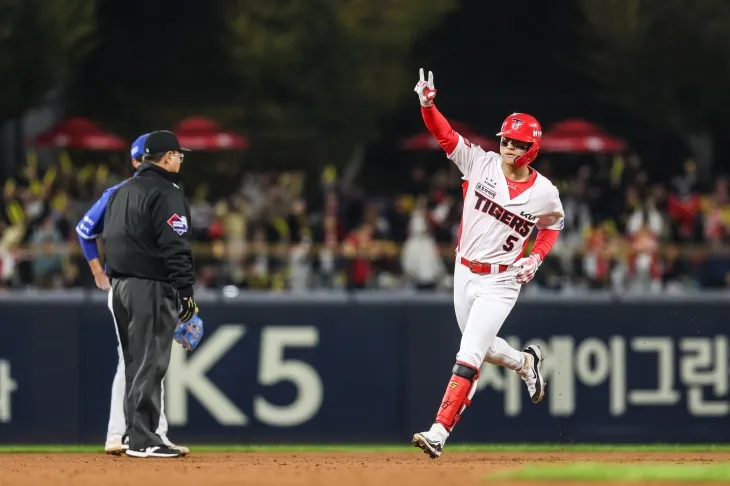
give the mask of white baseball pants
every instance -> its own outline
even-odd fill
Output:
[[[457,321],[462,334],[462,338],[456,360],[470,365],[478,369],[484,361],[518,371],[524,364],[522,352],[511,347],[504,339],[496,336],[515,304],[522,286],[515,280],[517,269],[510,269],[505,272],[496,274],[474,274],[459,261],[461,256],[457,255],[454,274],[454,304]]]

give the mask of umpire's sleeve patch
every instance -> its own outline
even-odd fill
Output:
[[[167,224],[179,235],[183,235],[184,233],[188,231],[188,224],[186,216],[180,216],[175,213],[167,220]]]

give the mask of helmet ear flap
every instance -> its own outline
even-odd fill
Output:
[[[540,146],[539,140],[532,143],[532,144],[525,154],[515,159],[515,166],[520,167],[528,165],[533,162],[536,158],[538,154]]]

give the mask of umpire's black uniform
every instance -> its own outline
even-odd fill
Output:
[[[190,211],[189,204],[177,185],[179,165],[184,154],[177,138],[171,131],[150,132],[145,142],[143,163],[138,169],[138,175],[124,184],[110,197],[105,214],[103,237],[106,268],[112,283],[112,306],[125,361],[126,375],[125,411],[129,441],[128,455],[139,457],[173,457],[178,455],[174,449],[168,449],[156,434],[161,410],[161,384],[167,370],[178,316],[184,321],[189,320],[197,309],[193,300],[194,270],[190,240]]]

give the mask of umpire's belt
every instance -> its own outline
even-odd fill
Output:
[[[461,264],[469,268],[472,273],[483,274],[496,274],[504,272],[508,269],[508,265],[501,265],[478,262],[474,261],[470,261],[462,256],[460,259]]]

